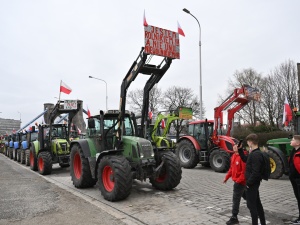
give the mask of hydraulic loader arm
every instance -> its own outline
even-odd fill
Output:
[[[65,107],[65,101],[71,101],[69,100],[59,100],[51,112],[49,116],[50,126],[50,131],[52,126],[53,125],[55,120],[59,115],[67,113],[68,115],[68,134],[70,134],[71,126],[72,121],[73,119],[79,111],[81,107],[82,103],[82,101],[73,100],[76,101],[76,108],[71,108]],[[65,118],[64,116],[63,118]]]
[[[148,55],[144,52],[144,48],[143,46],[137,58],[133,63],[122,82],[121,87],[120,99],[119,108],[119,114],[118,121],[119,119],[118,128],[118,140],[122,142],[123,126],[125,111],[127,91],[132,82],[136,79],[137,75],[140,73],[147,75],[151,75],[150,79],[146,82],[146,88],[148,92],[145,100],[145,95],[144,93],[143,108],[146,107],[144,102],[147,101],[147,107],[149,106],[149,93],[155,83],[157,83],[167,70],[171,63],[172,59],[166,58],[162,61],[166,61],[166,64],[160,69],[162,63],[158,66],[147,64],[146,62]],[[143,109],[144,115],[148,112],[148,107],[147,111]],[[144,121],[143,118],[142,114],[142,121]],[[143,127],[143,122],[142,125]]]
[[[213,139],[217,139],[218,132],[221,128],[223,124],[222,113],[222,111],[228,109],[228,130],[226,134],[226,135],[230,136],[230,132],[232,127],[232,123],[234,118],[234,114],[240,110],[252,100],[259,101],[260,99],[260,95],[259,90],[248,85],[244,84],[241,88],[236,88],[233,93],[229,96],[227,98],[222,104],[214,109],[214,124]],[[236,104],[233,106],[232,108],[232,104]]]
[[[149,96],[150,92],[155,84],[157,84],[164,75],[169,68],[172,62],[172,59],[170,58],[165,57],[162,61],[158,66],[151,65],[148,70],[145,74],[149,74],[151,75],[147,82],[146,83],[144,88],[143,101],[142,111],[141,126],[141,130],[142,132],[140,133],[141,137],[145,137],[144,127],[145,125],[145,120],[146,122],[146,129],[148,128],[150,124],[148,119],[147,121],[149,106]],[[162,66],[163,62],[165,64]]]

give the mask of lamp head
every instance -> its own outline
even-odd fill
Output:
[[[89,76],[89,78],[94,78],[91,76]]]
[[[190,14],[190,11],[185,8],[184,7],[183,11],[189,14]]]

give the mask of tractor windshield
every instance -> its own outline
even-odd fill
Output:
[[[118,126],[117,119],[119,119],[115,117],[113,118],[105,118],[104,123],[104,130],[109,130],[113,132],[116,132],[118,128]],[[124,131],[123,135],[130,136],[134,136],[133,127],[133,125],[131,119],[129,117],[125,117],[124,122],[124,127],[123,131]],[[112,129],[111,127],[114,125],[114,126]]]

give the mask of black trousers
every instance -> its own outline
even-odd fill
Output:
[[[256,183],[258,184],[255,184],[246,189],[247,206],[250,211],[251,216],[252,220],[252,225],[258,225],[258,217],[259,217],[261,225],[266,225],[264,211],[260,198],[259,193],[259,189],[260,183]]]
[[[238,183],[234,182],[233,189],[232,210],[232,214],[233,216],[237,216],[239,212],[239,210],[241,198],[243,195],[243,199],[244,197],[245,199],[244,194],[246,186]]]
[[[297,200],[298,205],[299,217],[297,218],[300,218],[300,179],[298,178],[294,178],[290,177],[289,179],[290,179],[293,189],[295,196]]]

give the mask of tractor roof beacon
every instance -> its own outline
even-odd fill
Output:
[[[121,87],[119,110],[109,110],[105,113],[100,110],[100,114],[88,118],[88,127],[85,139],[71,141],[71,159],[70,166],[71,176],[74,186],[78,188],[84,188],[94,186],[98,180],[101,193],[106,200],[111,201],[118,201],[127,198],[131,192],[133,178],[143,181],[149,178],[153,186],[161,190],[170,190],[176,187],[180,183],[181,177],[181,168],[178,160],[174,154],[168,151],[164,152],[154,151],[153,147],[150,141],[141,137],[137,137],[137,128],[135,115],[125,110],[127,90],[139,73],[148,74],[156,73],[161,71],[159,68],[145,63],[148,55],[144,51],[143,47],[137,58],[133,63],[122,82]]]
[[[230,96],[219,106],[214,109],[214,120],[204,120],[194,121],[189,123],[189,135],[183,136],[179,139],[176,148],[176,152],[181,164],[185,168],[195,168],[199,162],[203,166],[209,166],[216,172],[225,172],[229,169],[230,163],[230,158],[233,153],[233,145],[238,141],[229,135],[230,134],[234,117],[234,114],[240,110],[252,100],[258,101],[260,97],[258,90],[248,85],[244,85],[240,88],[236,88]],[[228,116],[227,121],[228,129],[225,135],[222,135],[223,121],[223,110],[227,110]]]

